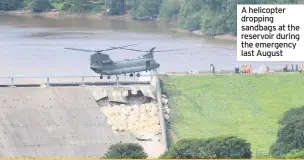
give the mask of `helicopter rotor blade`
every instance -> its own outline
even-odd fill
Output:
[[[120,48],[132,46],[139,45],[139,43],[135,43],[137,44],[133,44],[120,47],[114,47],[116,48]]]
[[[147,51],[143,50],[139,50],[135,49],[124,48],[125,46],[121,47],[111,47],[113,48],[109,50],[116,49],[121,49],[133,51],[140,52],[145,52],[150,54],[156,52],[168,52],[173,51],[184,50],[186,49],[181,49],[167,50],[155,51],[156,47],[154,47]],[[133,44],[136,45],[138,44]],[[127,45],[130,46],[132,45]]]
[[[137,44],[133,44],[119,47],[111,47],[111,49],[99,50],[102,51],[106,51],[118,49],[121,49],[125,47],[134,46],[139,44],[138,42]]]
[[[100,50],[89,50],[85,49],[71,48],[64,48],[66,49],[79,51],[88,52],[100,52],[112,50],[117,49],[119,49],[123,47],[127,47],[137,45],[140,43],[136,43],[138,44],[134,44],[118,47],[111,47],[110,49]]]
[[[121,49],[128,50],[140,52],[147,52],[149,51],[138,50],[125,48],[118,48]]]
[[[152,51],[155,52],[168,52],[173,51],[184,50],[186,49],[177,49],[175,50],[168,50],[156,51]]]
[[[87,50],[83,49],[71,48],[64,48],[66,49],[79,51],[90,52],[96,52],[93,50]]]

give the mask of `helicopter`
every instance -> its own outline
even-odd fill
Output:
[[[133,46],[139,44],[131,44],[133,45],[129,45],[118,47],[110,47],[109,49],[99,50],[89,50],[73,48],[64,48],[67,49],[88,52],[93,52],[93,53],[90,58],[90,69],[96,73],[100,75],[100,79],[103,79],[103,75],[107,75],[108,80],[112,75],[116,75],[116,76],[124,74],[124,75],[129,74],[130,77],[133,77],[136,72],[136,76],[140,78],[140,73],[138,72],[149,71],[156,71],[156,69],[160,67],[160,65],[154,58],[153,52],[160,52],[175,51],[173,50],[155,51],[156,47],[152,47],[149,51],[130,49],[124,47],[128,47]],[[146,54],[136,59],[127,59],[120,61],[114,61],[110,58],[108,54],[104,53],[106,51],[114,50],[117,49],[121,49],[134,51],[141,52],[145,52]]]

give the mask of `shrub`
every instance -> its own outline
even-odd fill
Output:
[[[125,3],[126,7],[125,5],[126,10],[130,10],[131,9],[135,6],[135,1],[137,0],[125,0]]]
[[[161,4],[161,0],[136,0],[138,1],[133,1],[132,6],[133,4],[131,12],[134,19],[145,20],[149,20],[154,19],[158,17],[159,11]]]
[[[159,159],[168,159],[169,158],[168,155],[168,151],[164,152],[161,156],[160,154]]]
[[[141,159],[146,158],[148,157],[146,153],[144,151],[143,147],[138,144],[132,143],[119,143],[117,144],[111,145],[105,155],[106,158],[126,158]]]
[[[296,158],[304,158],[304,151],[302,150],[293,150],[283,156],[285,158],[291,158],[295,159]]]
[[[277,135],[277,139],[275,143],[271,146],[270,151],[271,155],[276,158],[282,158],[287,154],[293,150],[303,150],[304,148],[304,137],[303,133],[304,127],[304,116],[303,118],[304,112],[304,107],[300,107],[302,108],[298,108],[292,109],[285,113],[279,122],[280,126]],[[293,152],[289,154],[293,154],[295,152]]]
[[[21,0],[0,0],[0,10],[6,10],[4,11],[10,10],[14,10],[18,9],[22,6],[22,2],[24,1]]]
[[[160,9],[159,17],[162,19],[167,20],[177,19],[177,17],[179,13],[181,6],[182,5],[180,0],[164,0]]]
[[[61,9],[63,11],[69,11],[69,10],[72,6],[72,4],[67,2],[65,3],[64,3]]]
[[[92,10],[93,13],[99,13],[106,10],[106,7],[103,5],[96,5],[98,6],[94,6],[94,8]]]
[[[167,156],[170,158],[186,158],[184,159],[191,158],[201,158],[203,157],[201,153],[198,152],[205,150],[204,149],[203,147],[206,145],[207,141],[206,140],[196,139],[185,139],[177,142],[170,148]]]
[[[186,159],[191,158],[242,158],[251,158],[250,143],[247,143],[246,140],[235,137],[231,136],[233,137],[219,137],[208,139],[188,139],[180,140],[169,149],[168,154],[166,157],[173,158],[182,158]]]
[[[229,32],[227,27],[226,24],[226,20],[228,19],[225,15],[220,12],[205,11],[204,13],[203,11],[202,21],[200,25],[201,25],[201,29],[203,33],[205,33],[209,35],[213,35],[226,33]]]
[[[106,0],[105,3],[106,5],[109,9],[109,14],[112,15],[121,15],[125,13],[125,5],[124,0]]]
[[[185,20],[185,24],[188,30],[191,31],[199,30],[200,28],[201,15],[200,12],[197,12],[193,14],[188,16],[186,22]]]
[[[42,12],[47,11],[53,8],[53,7],[49,1],[50,0],[34,0],[29,3],[29,8],[33,9],[32,10],[32,11],[37,12]]]
[[[191,29],[189,26],[197,28],[197,24],[197,23],[199,24],[200,22],[200,20],[198,18],[198,14],[200,14],[200,11],[204,3],[204,1],[198,0],[188,0],[190,1],[185,1],[185,2],[182,6],[179,13],[178,18],[179,18],[178,22],[179,26],[185,29]],[[199,21],[197,22],[196,23],[196,24],[191,24],[195,19]],[[188,20],[189,16],[191,20]],[[200,26],[198,24],[198,26],[199,28]]]
[[[289,122],[293,122],[298,119],[304,117],[304,105],[303,107],[297,108],[293,108],[283,114],[282,118],[279,120],[279,124],[282,125],[284,125]]]

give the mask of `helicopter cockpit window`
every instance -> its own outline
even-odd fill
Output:
[[[146,66],[149,67],[150,65],[150,61],[146,61]]]

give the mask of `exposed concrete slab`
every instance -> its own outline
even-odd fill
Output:
[[[107,123],[106,118],[97,104],[91,91],[83,87],[54,87],[50,88],[0,88],[0,140],[1,144],[0,156],[4,158],[11,157],[98,157],[102,157],[110,144],[121,142],[135,142],[135,137],[127,133],[114,132]]]
[[[125,98],[130,94],[135,95],[139,93],[140,92],[145,96],[154,99],[156,99],[156,88],[151,85],[132,85],[128,86],[111,86],[113,87],[105,86],[97,86],[99,87],[94,86],[90,86],[86,87],[87,89],[91,91],[96,101],[97,101],[104,98],[108,98],[109,100],[110,101],[115,102],[128,103],[127,99]]]

